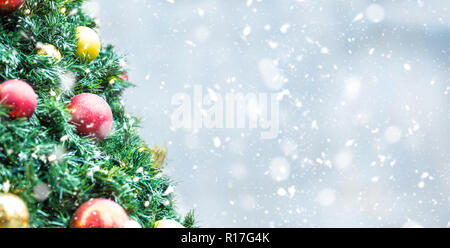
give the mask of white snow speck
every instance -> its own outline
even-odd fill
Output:
[[[187,40],[186,39],[185,44],[186,44],[193,47],[196,47],[196,45],[193,41]]]
[[[203,17],[205,13],[205,11],[203,9],[199,8],[197,8],[197,14],[201,17]]]
[[[385,17],[385,11],[383,7],[377,4],[372,4],[368,6],[366,10],[366,16],[371,22],[378,23],[382,21]]]
[[[273,41],[268,41],[269,46],[273,49],[274,49],[278,47],[278,43]]]
[[[364,14],[363,13],[359,13],[353,18],[352,22],[356,22],[362,20],[364,16]]]
[[[354,144],[354,140],[352,139],[353,140],[348,140],[345,144],[346,147],[349,147],[353,145]]]
[[[420,188],[424,188],[425,184],[425,183],[426,182],[422,181],[418,183],[418,187]]]
[[[214,146],[216,147],[220,147],[221,145],[221,139],[219,137],[215,137],[213,140]]]
[[[296,187],[293,185],[288,188],[289,197],[292,198],[293,198],[296,192]]]
[[[384,134],[384,137],[387,143],[391,144],[396,143],[400,140],[402,136],[402,132],[398,127],[394,126],[391,126],[387,128]]]
[[[311,124],[311,128],[317,130],[319,129],[317,122],[317,120],[313,120]]]
[[[411,71],[412,68],[411,67],[409,64],[404,64],[403,67],[406,71]]]
[[[336,190],[327,188],[320,191],[317,197],[317,201],[318,201],[320,205],[325,206],[329,206],[333,204],[335,202],[336,198]]]
[[[290,167],[289,163],[285,158],[281,157],[277,157],[273,159],[272,159],[269,166],[269,172],[272,177],[275,181],[283,181],[287,179],[289,177],[290,173]]]
[[[428,172],[424,172],[423,174],[422,172],[421,178],[424,179],[429,177],[429,173]]]
[[[283,188],[279,188],[277,191],[277,194],[280,196],[286,196],[287,195],[287,191]]]
[[[243,30],[242,35],[244,36],[242,37],[247,37],[251,32],[251,28],[248,24]]]
[[[352,164],[353,160],[353,153],[348,150],[342,150],[344,151],[340,151],[336,156],[334,160],[337,169],[342,170],[347,168]]]
[[[280,27],[280,31],[283,33],[286,33],[290,27],[291,25],[287,23],[285,24],[284,24]]]
[[[60,76],[60,81],[61,88],[64,92],[68,92],[72,90],[73,90],[75,84],[77,80],[76,75],[72,72],[69,71],[69,72],[62,73]]]
[[[282,88],[284,84],[288,81],[282,74],[278,68],[277,63],[274,61],[266,58],[259,61],[258,68],[263,78],[264,82],[269,89],[278,90]]]
[[[356,99],[359,95],[361,87],[361,80],[357,77],[351,77],[345,80],[345,94],[348,99]]]

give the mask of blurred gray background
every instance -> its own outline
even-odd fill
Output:
[[[126,92],[125,101],[129,111],[143,119],[142,135],[150,145],[167,144],[169,153],[166,171],[178,183],[175,189],[180,213],[196,208],[199,224],[204,227],[450,227],[450,221],[450,45],[450,2],[438,0],[370,1],[279,0],[93,0],[84,8],[98,18],[104,43],[111,43],[128,56],[130,80],[138,86]],[[222,95],[229,92],[280,93],[280,133],[276,139],[260,140],[260,130],[242,129],[171,130],[171,115],[176,107],[171,104],[172,96],[180,92],[192,94],[192,85],[200,85]]]

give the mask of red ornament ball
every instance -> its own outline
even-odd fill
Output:
[[[21,8],[25,2],[25,0],[0,0],[0,14],[8,14],[13,12]]]
[[[126,212],[120,205],[115,202],[111,200],[105,199],[93,199],[88,201],[79,207],[76,211],[72,218],[70,226],[72,228],[122,228],[126,227],[127,223],[129,222],[129,218]]]
[[[4,105],[11,107],[10,118],[17,118],[24,117],[28,118],[32,116],[35,111],[37,104],[37,96],[35,92],[31,86],[27,83],[21,80],[13,79],[4,82],[0,84],[0,102]]]
[[[119,76],[120,79],[124,81],[129,81],[129,77],[127,73],[125,73],[127,72],[123,73],[120,75]]]
[[[85,93],[74,96],[68,106],[71,116],[71,123],[75,125],[78,133],[83,136],[93,136],[100,140],[101,140],[108,136],[112,126],[113,121],[113,117],[111,109],[107,102],[99,96],[94,94],[88,93]]]

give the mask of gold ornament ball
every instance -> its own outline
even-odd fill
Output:
[[[19,228],[28,226],[29,214],[28,209],[24,201],[19,197],[15,195],[6,193],[8,194],[0,194],[0,228]]]
[[[115,84],[119,79],[119,78],[115,76],[112,76],[108,78],[108,83],[111,85]]]
[[[154,227],[155,228],[183,228],[185,227],[176,221],[167,219],[165,219],[155,222]]]
[[[37,47],[37,54],[48,57],[50,57],[58,61],[60,61],[62,57],[60,51],[53,45],[49,44],[45,43],[47,44],[39,44]]]
[[[96,58],[99,55],[101,47],[101,43],[100,39],[98,35],[95,31],[87,27],[81,26],[76,28],[77,48],[76,55],[80,60],[90,62]]]
[[[156,168],[161,168],[164,166],[167,154],[167,148],[164,144],[164,146],[160,148],[161,147],[155,146],[154,148],[150,149],[150,152],[154,161],[153,167]]]

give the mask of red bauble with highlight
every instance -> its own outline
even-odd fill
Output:
[[[129,218],[126,212],[120,205],[115,202],[111,200],[105,199],[92,199],[80,206],[76,211],[72,218],[70,227],[73,228],[122,228],[126,227],[127,223],[129,222]]]
[[[0,13],[1,15],[5,14],[9,14],[21,8],[25,2],[25,0],[0,0]]]
[[[95,137],[99,140],[103,140],[106,136],[107,137],[112,127],[113,117],[111,109],[108,103],[104,99],[97,95],[89,93],[83,93],[76,96],[72,98],[68,108],[70,110],[71,118],[71,123],[75,125],[78,133],[83,136],[91,136]]]
[[[20,118],[24,117],[28,118],[32,116],[35,111],[37,104],[37,96],[35,92],[31,86],[27,83],[21,80],[13,79],[4,82],[0,84],[0,103],[6,106],[11,106],[10,118]]]

